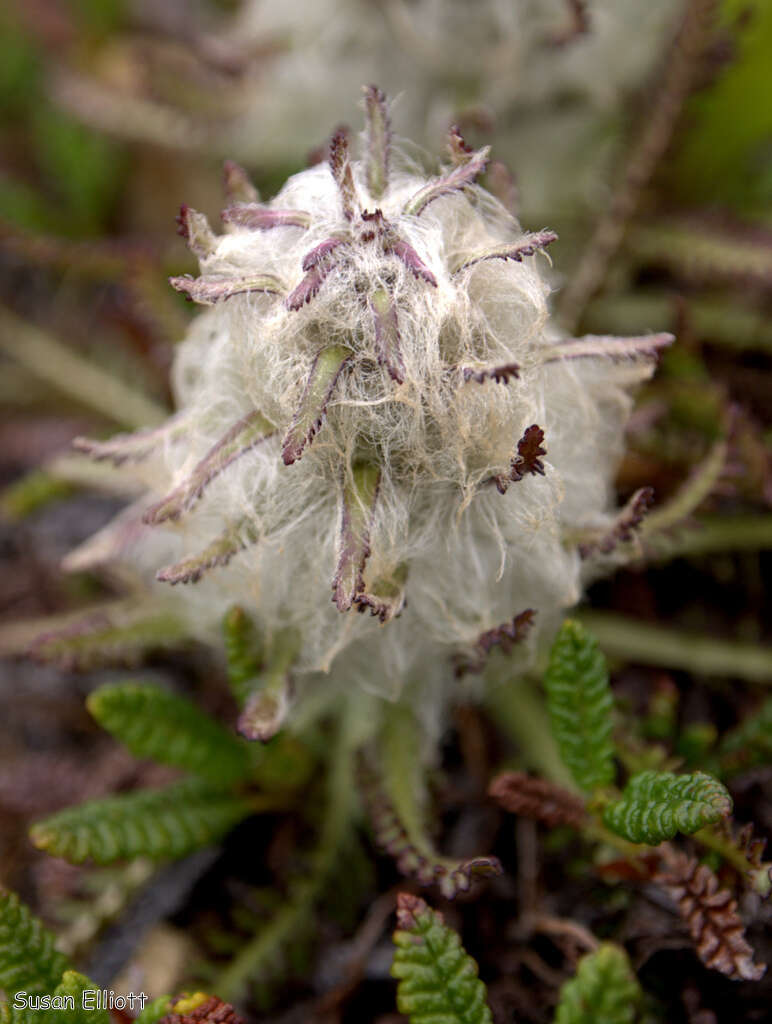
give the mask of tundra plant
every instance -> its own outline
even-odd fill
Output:
[[[104,534],[69,557],[73,569],[116,560],[146,569],[159,603],[170,608],[169,586],[182,584],[171,604],[191,635],[210,635],[230,606],[239,604],[258,627],[281,669],[270,675],[269,691],[256,695],[247,733],[265,740],[279,729],[293,700],[359,686],[394,699],[405,686],[433,693],[451,677],[450,660],[474,669],[492,644],[525,638],[520,666],[526,668],[540,636],[550,633],[642,511],[643,493],[618,518],[612,488],[633,387],[652,373],[653,354],[670,336],[562,338],[549,319],[543,249],[556,237],[550,230],[524,234],[515,219],[477,182],[486,172],[488,149],[471,152],[455,129],[448,138],[448,161],[438,176],[427,176],[393,145],[388,101],[376,87],[367,87],[360,159],[354,159],[346,131],[334,133],[327,161],[291,177],[279,194],[265,205],[236,164],[226,166],[225,234],[217,237],[201,214],[183,206],[179,227],[202,265],[200,277],[174,277],[172,285],[206,307],[177,352],[172,378],[179,411],[161,430],[77,444],[95,458],[121,464],[147,493]],[[426,717],[438,718],[435,698]]]

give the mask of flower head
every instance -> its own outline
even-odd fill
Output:
[[[180,412],[160,431],[79,446],[134,473],[150,494],[95,545],[88,546],[70,562],[82,567],[93,557],[131,560],[154,570],[157,588],[187,584],[175,592],[193,631],[206,633],[234,603],[251,613],[270,642],[278,637],[292,650],[295,683],[331,687],[319,674],[393,696],[406,684],[427,686],[448,676],[450,662],[473,668],[492,645],[526,638],[519,663],[526,666],[533,644],[580,597],[590,539],[613,535],[612,484],[633,385],[651,373],[651,355],[668,337],[562,339],[549,322],[542,252],[556,236],[548,230],[528,234],[480,184],[489,153],[469,151],[456,130],[448,136],[449,161],[438,176],[427,177],[393,146],[387,99],[377,88],[365,89],[366,126],[357,160],[345,130],[334,133],[326,162],[293,176],[271,203],[262,204],[239,167],[227,165],[226,234],[216,237],[201,214],[183,206],[179,226],[202,264],[199,278],[174,278],[172,285],[210,308],[195,320],[177,355],[172,379]]]

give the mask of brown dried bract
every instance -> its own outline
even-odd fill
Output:
[[[480,634],[475,645],[475,649],[477,656],[474,660],[469,660],[462,657],[456,659],[456,675],[460,676],[469,672],[482,672],[486,659],[492,647],[499,646],[505,654],[509,654],[513,645],[522,641],[533,626],[533,621],[536,613],[534,609],[528,608],[516,615],[511,622],[504,623]]]
[[[416,917],[426,913],[429,909],[425,901],[413,893],[402,892],[397,895],[397,922],[400,929],[410,931],[414,929],[416,924]],[[438,919],[442,921],[442,915],[437,911],[433,911]]]
[[[766,972],[766,965],[753,963],[753,951],[745,938],[744,927],[737,913],[737,904],[729,891],[720,888],[718,878],[707,866],[682,853],[670,852],[667,857],[665,870],[655,876],[655,880],[666,890],[676,903],[680,914],[686,923],[701,960],[709,967],[735,980],[758,980]]]
[[[501,494],[505,494],[510,482],[518,482],[522,480],[525,474],[532,474],[545,475],[545,469],[541,457],[547,454],[546,450],[542,445],[545,437],[544,432],[538,425],[534,424],[526,429],[517,445],[517,454],[512,459],[508,476],[499,476],[492,478]]]
[[[460,893],[468,892],[475,881],[500,875],[503,869],[498,858],[494,856],[479,856],[462,859],[447,858],[430,849],[420,849],[408,833],[372,767],[362,758],[360,762],[360,769],[364,795],[377,845],[395,859],[398,870],[404,875],[413,878],[421,885],[435,884],[446,899],[452,900]]]
[[[654,499],[654,490],[650,487],[644,487],[635,492],[614,520],[610,530],[596,540],[580,545],[579,550],[581,557],[585,558],[594,553],[609,554],[620,544],[630,542],[652,504]]]
[[[188,1013],[176,1013],[172,1012],[162,1017],[158,1024],[245,1024],[244,1019],[238,1015],[231,1004],[223,1002],[217,996],[212,996]],[[173,1000],[173,1006],[186,998],[183,994]]]
[[[746,862],[744,880],[753,889],[765,896],[772,890],[772,862],[763,860],[768,839],[755,836],[753,824],[748,823],[739,827],[730,816],[721,820],[713,826],[714,831],[732,846]]]
[[[578,829],[582,827],[586,819],[585,804],[581,797],[547,780],[520,772],[504,772],[495,778],[490,785],[488,793],[502,807],[508,812],[538,820],[551,827],[566,825]]]

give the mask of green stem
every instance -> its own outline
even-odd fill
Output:
[[[612,847],[628,861],[633,862],[639,857],[651,851],[652,847],[632,843],[615,834],[604,826],[598,819],[590,818],[582,828],[582,834],[586,839]]]
[[[772,549],[772,515],[718,516],[701,518],[692,526],[685,526],[671,534],[654,535],[646,538],[646,561],[662,561],[668,559],[725,552],[767,550]]]
[[[0,309],[0,350],[50,385],[76,399],[87,407],[97,411],[112,421],[132,429],[139,427],[159,425],[167,418],[167,411],[146,396],[134,390],[114,376],[78,355],[46,332],[5,309]]]
[[[714,489],[724,468],[728,450],[728,444],[724,439],[714,444],[710,452],[699,464],[686,481],[669,500],[654,510],[644,521],[640,530],[640,536],[644,544],[652,538],[656,544],[657,536],[681,523],[696,510]]]
[[[525,678],[512,682],[493,684],[489,687],[487,704],[496,722],[518,747],[526,764],[545,778],[573,792],[578,792],[577,786],[569,770],[560,757],[551,729],[545,700]]]
[[[425,782],[426,767],[421,754],[421,734],[417,720],[410,710],[401,705],[392,705],[387,708],[384,725],[380,737],[381,767],[383,775],[382,782],[387,795],[411,845],[421,854],[434,862],[442,859],[436,852],[426,830],[426,812],[427,794]]]
[[[769,864],[760,868],[752,864],[741,850],[726,837],[711,827],[700,829],[693,837],[703,846],[718,853],[723,859],[734,867],[740,875],[748,877],[755,891],[766,897],[772,889],[772,881],[769,874]]]
[[[595,635],[604,651],[609,657],[653,665],[685,670],[698,674],[741,678],[750,682],[772,684],[772,649],[740,641],[722,640],[699,634],[665,628],[609,612],[584,609],[575,616]]]
[[[632,334],[644,331],[672,331],[677,328],[685,311],[687,321],[697,337],[706,339],[736,351],[754,350],[772,353],[772,327],[766,313],[745,307],[728,297],[719,299],[688,297],[684,308],[682,297],[674,293],[656,292],[642,293],[636,292],[600,297],[591,303],[582,322],[588,330],[601,333]]]
[[[318,844],[314,852],[308,873],[293,886],[288,900],[269,925],[244,946],[228,967],[221,973],[213,987],[220,997],[228,1001],[240,1000],[250,979],[259,975],[262,969],[284,951],[301,930],[310,927],[309,918],[325,884],[336,863],[353,814],[353,778],[354,750],[349,725],[352,714],[346,714],[338,733],[330,744],[331,760],[328,770],[326,807]]]

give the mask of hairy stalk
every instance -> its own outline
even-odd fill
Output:
[[[646,542],[646,558],[648,562],[669,560],[674,558],[696,556],[726,552],[772,550],[772,514],[761,515],[719,516],[705,517],[670,533],[648,538]]]
[[[167,417],[167,412],[146,396],[137,392],[112,375],[98,368],[91,362],[77,355],[45,331],[17,317],[6,309],[0,309],[0,350],[57,389],[103,415],[111,421],[130,428],[160,425]]]
[[[631,147],[621,182],[609,206],[601,218],[585,250],[577,271],[561,296],[559,314],[565,327],[572,331],[580,320],[585,307],[601,287],[609,266],[623,239],[627,226],[637,209],[642,194],[669,145],[684,103],[692,90],[701,67],[701,58],[711,37],[717,0],[688,0],[683,20],[659,88],[650,105],[650,112],[641,133]]]
[[[221,973],[212,987],[224,1000],[239,999],[252,977],[256,977],[297,933],[307,925],[309,916],[335,864],[350,824],[354,810],[353,760],[354,754],[351,732],[352,707],[349,703],[343,712],[344,718],[339,729],[330,746],[332,753],[328,770],[327,797],[321,831],[308,871],[291,891],[287,900],[269,926],[254,937],[238,954],[227,968]]]
[[[681,279],[714,287],[717,282],[735,283],[741,286],[749,284],[767,288],[772,276],[772,239],[730,228],[723,230],[708,224],[658,220],[644,225],[637,224],[631,231],[625,247],[636,263],[664,267]]]
[[[660,291],[636,292],[613,295],[600,295],[589,304],[583,318],[583,323],[589,331],[634,332],[641,330],[663,331],[674,330],[685,320],[696,336],[737,352],[748,351],[772,352],[772,326],[767,315],[763,311],[742,307],[726,298],[712,298],[691,295],[685,298],[675,293]]]
[[[530,768],[551,781],[575,793],[579,790],[571,773],[560,756],[552,731],[546,707],[542,697],[526,679],[517,679],[516,684],[494,683],[488,690],[487,703],[495,720],[521,751],[523,760]]]
[[[772,648],[738,641],[724,640],[690,632],[664,628],[610,612],[584,609],[576,617],[594,634],[609,657],[637,661],[643,664],[681,669],[708,676],[724,676],[740,678],[750,682],[772,684]],[[513,709],[513,714],[519,713],[519,709]]]
[[[639,531],[640,538],[645,543],[661,534],[682,523],[692,514],[711,493],[717,484],[725,467],[728,451],[728,442],[723,439],[715,443],[704,459],[694,468],[687,479],[670,499],[655,509],[644,519]]]
[[[427,767],[422,751],[424,736],[417,720],[410,710],[397,705],[390,708],[379,738],[380,770],[381,779],[374,778],[367,786],[371,793],[373,825],[378,843],[396,858],[399,869],[405,874],[415,878],[422,884],[435,883],[448,900],[468,890],[474,881],[502,873],[498,858],[485,856],[464,858],[447,857],[437,852],[431,838],[428,817],[429,794],[426,777]]]
[[[708,826],[695,833],[694,837],[702,846],[717,853],[738,872],[741,878],[749,878],[754,891],[766,898],[772,890],[772,878],[769,873],[769,864],[758,867],[751,862],[745,852],[733,842],[715,826]]]

